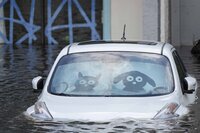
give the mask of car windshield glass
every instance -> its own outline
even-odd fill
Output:
[[[97,52],[95,53],[83,53],[67,55],[61,58],[56,67],[49,84],[48,92],[52,94],[65,96],[151,96],[168,94],[172,92],[174,88],[173,77],[171,70],[170,64],[168,60],[165,56],[154,54],[141,53],[127,52]]]

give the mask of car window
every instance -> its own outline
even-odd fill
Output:
[[[172,92],[174,88],[173,78],[170,64],[168,60],[165,56],[154,54],[139,53],[127,52],[98,52],[96,53],[85,53],[66,55],[59,61],[52,77],[48,88],[48,92],[59,95],[84,96],[143,96],[162,95],[167,94]]]
[[[181,88],[183,89],[184,85],[184,80],[187,75],[187,72],[185,67],[180,57],[177,52],[178,51],[173,51],[173,58],[174,58],[178,73],[181,84]]]

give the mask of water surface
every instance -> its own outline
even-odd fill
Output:
[[[31,83],[32,78],[40,75],[46,77],[55,59],[59,52],[65,45],[36,45],[30,46],[25,45],[17,46],[4,45],[0,45],[0,132],[13,132],[17,133],[26,132],[73,132],[77,133],[82,132],[104,132],[108,133],[119,132],[119,133],[126,132],[141,132],[143,133],[148,132],[152,133],[163,132],[173,132],[178,133],[183,132],[200,133],[200,107],[199,100],[189,107],[190,111],[189,114],[181,118],[169,120],[156,121],[154,120],[146,120],[122,119],[113,120],[108,122],[102,122],[72,121],[61,122],[43,121],[33,121],[26,118],[22,113],[37,100],[39,93],[33,93]],[[197,78],[198,82],[200,81],[200,60],[190,54],[191,47],[182,47],[177,49],[178,50],[189,73],[193,75]],[[200,92],[198,92],[198,96],[200,96]]]

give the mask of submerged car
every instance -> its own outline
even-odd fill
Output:
[[[33,118],[49,120],[56,119],[90,120],[94,121],[121,118],[161,119],[181,116],[188,113],[188,105],[193,103],[196,99],[197,86],[197,82],[195,78],[188,74],[175,48],[171,45],[167,43],[138,41],[133,42],[125,41],[90,41],[88,42],[74,43],[74,44],[67,46],[60,52],[46,80],[45,86],[43,83],[43,78],[40,76],[33,79],[32,84],[34,90],[38,90],[43,89],[41,94],[35,104],[27,109],[26,113]]]

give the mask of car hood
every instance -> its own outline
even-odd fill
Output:
[[[171,102],[175,102],[178,103],[178,101],[177,100],[173,98],[168,96],[146,97],[139,97],[135,98],[129,97],[69,97],[55,96],[54,98],[50,98],[48,97],[44,99],[42,100],[44,100],[49,111],[55,120],[56,119],[70,119],[83,120],[98,121],[102,121],[109,120],[117,118],[128,118],[126,117],[135,118],[152,118],[167,104]]]

